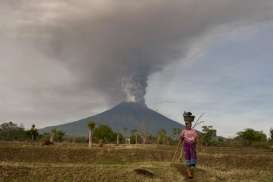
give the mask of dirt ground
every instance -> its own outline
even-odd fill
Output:
[[[88,150],[87,145],[79,144],[59,144],[51,146],[42,146],[38,144],[0,142],[0,181],[6,182],[23,182],[31,181],[36,182],[44,181],[49,182],[54,181],[78,182],[82,181],[103,182],[119,182],[134,182],[147,181],[151,182],[194,181],[202,182],[225,181],[250,181],[273,182],[273,152],[269,150],[264,149],[229,147],[215,147],[201,148],[198,153],[199,161],[198,166],[194,173],[194,179],[187,179],[185,173],[185,168],[183,161],[171,162],[171,160],[175,150],[175,146],[157,145],[106,145],[101,148],[96,146]],[[152,176],[137,173],[135,169],[142,169],[152,172]]]

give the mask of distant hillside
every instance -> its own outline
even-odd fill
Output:
[[[48,127],[40,130],[42,133],[51,131],[51,129],[55,128],[59,129],[63,131],[68,135],[75,136],[86,136],[88,131],[87,125],[91,120],[96,122],[97,125],[102,124],[106,124],[111,127],[114,131],[118,131],[124,134],[124,128],[127,128],[128,135],[132,129],[142,130],[144,127],[149,133],[153,134],[157,133],[161,128],[165,129],[170,135],[173,128],[181,128],[185,126],[164,116],[154,111],[143,105],[136,103],[124,102],[100,114],[76,121],[71,123],[55,126]]]

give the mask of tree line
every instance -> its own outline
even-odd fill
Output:
[[[100,144],[160,144],[165,144],[170,145],[177,144],[181,128],[173,128],[172,133],[169,135],[165,129],[161,129],[155,134],[150,134],[144,129],[134,129],[129,132],[127,128],[123,128],[123,132],[115,132],[110,126],[103,124],[97,125],[95,121],[91,121],[87,124],[88,132],[88,137],[74,137],[68,136],[62,131],[58,129],[54,128],[50,132],[46,133],[39,133],[34,124],[30,129],[26,129],[22,126],[18,126],[16,123],[10,122],[6,122],[0,125],[0,140],[11,141],[44,141],[48,140],[52,143],[57,142],[63,142],[88,143],[88,147],[92,147],[93,143]],[[199,143],[206,146],[215,145],[228,145],[226,144],[235,145],[273,145],[273,128],[270,129],[270,136],[268,139],[266,134],[261,131],[257,131],[253,129],[249,128],[242,131],[238,132],[236,137],[228,139],[226,138],[217,136],[216,131],[212,126],[202,126],[202,130],[199,134]]]

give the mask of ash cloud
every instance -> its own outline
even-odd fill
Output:
[[[95,0],[91,1],[81,0],[47,0],[42,1],[30,0],[1,0],[1,12],[7,16],[0,16],[2,34],[1,39],[10,44],[10,53],[14,46],[18,49],[27,47],[28,51],[23,52],[21,56],[11,58],[15,61],[24,61],[26,65],[30,65],[38,59],[43,60],[48,67],[47,72],[42,75],[33,71],[33,79],[40,80],[42,76],[46,77],[45,83],[51,83],[50,74],[50,67],[57,67],[66,72],[66,85],[59,84],[55,85],[50,84],[43,91],[51,90],[58,97],[62,98],[75,97],[83,91],[92,93],[90,99],[96,100],[98,96],[102,97],[107,104],[115,104],[121,101],[128,100],[139,102],[145,104],[145,95],[149,76],[154,73],[160,71],[170,64],[182,61],[193,50],[200,40],[207,36],[212,37],[211,33],[218,29],[226,31],[242,26],[269,21],[273,20],[273,2],[268,0],[172,0],[127,1],[117,0]],[[30,84],[29,90],[39,89],[41,84]],[[57,79],[63,83],[63,75],[59,75]],[[41,96],[34,92],[33,97]],[[34,57],[28,55],[35,52]]]
[[[148,75],[161,70],[167,65],[184,57],[191,48],[192,43],[219,26],[224,24],[239,23],[248,23],[262,21],[266,20],[267,16],[268,10],[272,10],[272,3],[265,1],[257,3],[252,0],[221,1],[217,0],[199,1],[159,1],[157,0],[148,2],[142,1],[104,1],[100,4],[97,0],[92,3],[86,3],[83,1],[71,1],[62,6],[73,9],[64,13],[60,13],[52,22],[48,21],[49,27],[45,28],[44,33],[49,35],[50,38],[48,48],[49,54],[61,61],[82,81],[78,87],[89,89],[94,89],[105,95],[112,104],[133,97],[135,101],[145,102],[144,98],[146,91]],[[128,81],[125,85],[123,82],[124,79]],[[74,8],[74,4],[79,5]],[[269,18],[272,18],[271,13]]]

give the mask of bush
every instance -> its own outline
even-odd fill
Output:
[[[108,143],[115,142],[116,140],[116,133],[114,133],[112,129],[109,126],[105,125],[100,125],[100,126],[94,129],[94,131],[93,136],[96,141],[102,140],[104,143]]]
[[[248,145],[252,145],[254,143],[266,143],[267,141],[267,136],[261,131],[256,131],[252,129],[248,128],[248,129],[243,130],[245,131],[238,132],[238,136],[237,139],[241,140],[243,144]]]
[[[5,140],[9,141],[16,140],[24,140],[28,139],[28,137],[26,132],[23,127],[20,127],[16,124],[12,122],[7,122],[9,123],[4,123],[0,125],[0,140]]]

